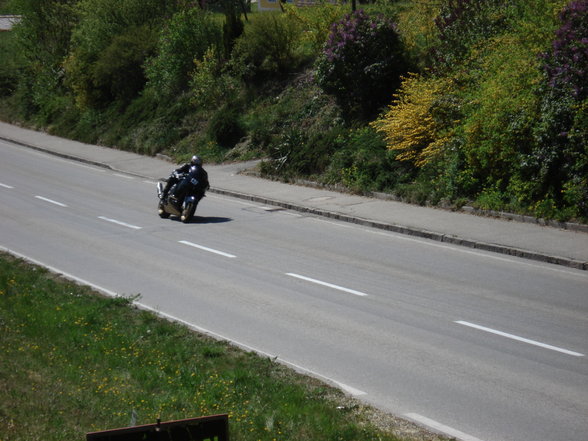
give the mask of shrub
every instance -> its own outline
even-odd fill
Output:
[[[63,76],[62,63],[70,48],[71,35],[77,20],[75,8],[76,0],[49,0],[41,2],[32,0],[13,0],[11,5],[22,14],[22,20],[13,28],[16,57],[21,61],[17,90],[17,97],[25,117],[29,117],[40,110],[44,113],[43,120],[50,119],[55,110],[55,101],[63,91]]]
[[[124,33],[130,28],[145,25],[157,29],[178,7],[179,3],[175,0],[80,0],[75,2],[78,11],[79,21],[73,33],[73,44],[81,48],[84,52],[95,56],[111,44],[113,37]]]
[[[588,87],[586,80],[588,73],[588,0],[571,1],[560,15],[561,26],[556,32],[551,49],[543,55],[544,69],[543,93],[541,107],[541,118],[535,134],[536,138],[536,146],[528,158],[533,177],[540,184],[535,198],[552,200],[555,207],[562,209],[568,206],[576,207],[573,216],[588,218],[588,192],[587,188],[588,160],[585,123],[586,119],[586,101],[588,97]]]
[[[445,79],[428,78],[415,74],[405,77],[399,92],[394,97],[394,101],[386,113],[372,124],[374,128],[383,133],[389,149],[396,151],[396,159],[402,161],[410,161],[420,168],[437,157],[446,143],[451,139],[451,121],[446,121],[448,114],[454,113],[458,106],[447,99],[450,95],[449,85]]]
[[[243,137],[245,133],[240,121],[240,110],[234,107],[228,105],[222,107],[215,112],[210,121],[208,131],[210,138],[217,142],[221,146],[227,148],[232,147]]]
[[[238,78],[227,71],[224,64],[217,56],[214,48],[209,48],[201,60],[198,59],[194,60],[195,65],[195,69],[191,74],[190,82],[191,102],[197,107],[203,109],[215,109],[220,107],[226,103],[237,100],[240,93],[241,84]]]
[[[202,59],[209,47],[216,48],[218,54],[222,39],[220,26],[211,13],[206,12],[196,8],[192,8],[177,13],[169,21],[167,25],[161,32],[159,40],[157,54],[148,64],[146,69],[150,87],[162,95],[170,96],[187,89],[191,73],[194,67],[193,59]]]
[[[561,26],[556,32],[556,36],[551,51],[544,55],[545,63],[544,67],[549,87],[571,94],[576,101],[581,101],[588,96],[588,84],[585,80],[588,76],[588,0],[577,0],[572,2],[560,13]]]
[[[340,148],[344,139],[344,131],[338,127],[319,133],[309,133],[297,127],[292,127],[283,131],[270,151],[270,161],[263,163],[262,172],[271,175],[279,175],[286,178],[292,178],[306,176],[316,177],[326,170],[334,153]]]
[[[147,0],[82,0],[77,2],[78,22],[72,33],[72,47],[64,64],[67,84],[74,93],[78,106],[82,108],[103,108],[108,106],[113,99],[122,98],[126,100],[136,95],[144,83],[143,64],[147,57],[152,55],[154,30],[174,7],[171,1]]]
[[[391,190],[411,176],[411,167],[395,160],[393,155],[388,149],[382,135],[371,127],[365,127],[351,131],[342,145],[333,155],[326,173],[325,181],[330,184],[341,183],[351,190],[360,193],[368,191],[382,191]]]
[[[316,64],[316,72],[317,82],[324,91],[333,95],[349,118],[368,118],[389,100],[399,82],[400,75],[408,69],[403,55],[401,42],[394,23],[381,16],[372,18],[362,9],[346,16],[333,25],[323,51]]]
[[[494,186],[501,180],[500,187],[505,190],[511,178],[520,174],[521,157],[531,149],[532,141],[532,128],[538,116],[538,105],[536,86],[540,80],[540,72],[536,57],[537,49],[529,47],[529,42],[525,35],[512,32],[499,37],[495,37],[486,44],[484,50],[476,53],[478,64],[475,83],[469,86],[465,94],[466,102],[464,110],[466,114],[461,123],[465,136],[464,150],[468,163],[476,177],[484,183]]]
[[[0,98],[3,98],[12,95],[15,91],[18,85],[19,72],[23,66],[22,56],[16,45],[13,32],[2,32],[0,35],[0,52],[6,55],[2,63],[0,63]]]
[[[296,68],[299,60],[296,50],[301,34],[301,29],[297,22],[288,16],[280,13],[268,13],[261,14],[251,21],[241,37],[237,40],[234,50],[233,57],[240,60],[244,64],[249,66],[249,77],[251,78],[256,75],[270,75],[274,73],[285,73]]]
[[[77,0],[49,0],[41,2],[33,0],[13,0],[11,5],[22,13],[22,19],[14,28],[17,40],[21,46],[22,54],[30,64],[49,69],[57,69],[70,48],[70,39],[77,20],[75,7]]]
[[[321,1],[320,3],[311,7],[299,7],[286,2],[283,6],[288,16],[300,24],[303,30],[302,40],[310,43],[314,55],[318,55],[328,37],[330,29],[333,23],[342,18],[347,10],[347,6],[326,1]]]
[[[92,80],[95,87],[103,91],[102,95],[110,101],[111,99],[127,101],[137,96],[146,84],[146,78],[143,66],[148,57],[153,55],[156,42],[156,34],[147,26],[131,27],[128,31],[114,37],[110,45],[100,53],[98,58],[92,67]]]
[[[513,4],[507,0],[449,0],[444,2],[440,12],[435,21],[438,31],[439,42],[434,52],[437,63],[441,66],[452,67],[462,59],[467,56],[469,52],[476,44],[504,31],[507,13],[507,9]]]
[[[435,20],[440,14],[441,3],[432,0],[407,3],[403,2],[398,2],[392,6],[399,9],[394,14],[407,54],[411,61],[421,69],[424,69],[431,65],[431,58],[433,49],[438,43],[438,30],[435,24]]]

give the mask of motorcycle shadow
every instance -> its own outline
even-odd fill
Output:
[[[233,221],[233,219],[224,217],[206,216],[200,216],[194,215],[192,219],[185,224],[213,224],[229,222]],[[172,217],[172,221],[173,220],[180,222],[180,217]]]

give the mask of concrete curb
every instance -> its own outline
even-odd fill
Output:
[[[209,191],[213,193],[255,202],[286,209],[373,228],[465,247],[547,263],[559,265],[581,270],[588,270],[588,263],[570,258],[549,255],[508,246],[472,240],[453,235],[449,235],[412,227],[381,222],[330,211],[298,205],[261,196],[243,193],[226,189],[211,187]],[[0,139],[39,151],[72,160],[147,179],[157,179],[151,176],[147,176],[111,167],[110,165],[69,154],[59,152],[0,135]]]

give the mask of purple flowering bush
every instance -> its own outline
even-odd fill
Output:
[[[542,89],[541,119],[535,133],[537,144],[531,156],[531,164],[535,169],[535,176],[539,185],[539,196],[544,198],[546,206],[557,209],[566,206],[571,216],[588,218],[588,128],[587,122],[588,96],[588,0],[576,0],[570,2],[563,10],[560,15],[561,26],[557,31],[550,51],[542,56],[544,63],[544,83]]]
[[[347,117],[362,119],[371,117],[384,105],[391,101],[393,92],[400,85],[400,76],[407,71],[407,64],[404,57],[402,45],[395,24],[390,20],[382,16],[370,17],[363,9],[349,14],[339,21],[333,24],[329,35],[316,65],[316,77],[318,85],[327,93],[333,95]]]
[[[588,97],[588,0],[577,0],[572,2],[559,14],[562,25],[558,30],[550,52],[544,55],[546,79],[549,87],[570,94],[574,100],[580,101]]]

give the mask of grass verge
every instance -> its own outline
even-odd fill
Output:
[[[227,343],[217,341],[133,307],[131,298],[109,298],[4,253],[0,253],[0,415],[0,441],[35,440],[83,440],[86,432],[129,426],[132,412],[137,415],[137,424],[154,423],[158,417],[165,421],[228,412],[231,440],[437,440],[441,439],[414,426],[361,404],[315,379],[301,375],[267,358],[242,351]]]

